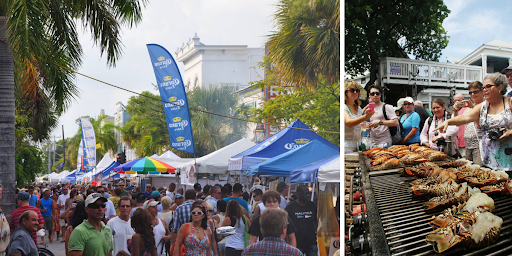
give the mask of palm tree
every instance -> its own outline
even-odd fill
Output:
[[[59,115],[69,106],[72,100],[79,94],[74,82],[74,75],[70,70],[75,69],[81,65],[82,50],[78,37],[76,26],[77,21],[90,30],[96,44],[100,46],[101,53],[106,55],[108,65],[115,66],[116,61],[121,55],[120,27],[124,25],[130,27],[141,22],[141,8],[146,4],[148,0],[114,0],[94,1],[72,0],[2,0],[0,4],[0,139],[0,184],[3,188],[4,196],[0,199],[0,203],[8,214],[14,210],[14,189],[15,181],[14,154],[14,91],[15,86],[20,89],[26,104],[34,120],[43,120],[48,113],[42,113],[40,106],[50,104],[53,108],[47,110]]]
[[[86,117],[91,123],[94,128],[95,135],[96,139],[96,143],[100,145],[100,147],[96,149],[96,163],[98,163],[104,155],[108,152],[115,153],[117,149],[117,143],[116,138],[115,131],[120,128],[112,123],[106,120],[107,115],[101,115],[96,118]],[[72,166],[76,166],[79,144],[82,138],[82,133],[81,128],[79,125],[79,128],[75,135],[71,139],[70,144],[67,149],[66,153],[67,157],[68,155],[67,160],[74,164]],[[76,119],[76,123],[80,125],[80,119]]]
[[[267,55],[272,63],[279,71],[284,83],[290,86],[305,88],[316,87],[320,77],[324,78],[328,84],[333,84],[340,80],[340,0],[280,0],[274,18],[277,29],[275,33],[270,35],[267,44]]]

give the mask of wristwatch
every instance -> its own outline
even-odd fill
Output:
[[[383,125],[383,121],[381,119],[379,122],[379,125]]]

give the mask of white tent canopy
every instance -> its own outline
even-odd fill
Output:
[[[196,159],[197,173],[224,174],[225,174],[228,169],[228,165],[230,157],[240,153],[256,145],[254,142],[252,142],[246,138],[240,140],[207,155]],[[177,168],[181,171],[185,171],[191,168],[189,167],[194,165],[194,161],[191,161]]]
[[[340,182],[340,157],[338,157],[322,166],[318,169],[318,182]]]
[[[109,155],[107,152],[98,164],[97,164],[95,169],[93,171],[93,175],[94,175],[102,171],[106,168],[110,166],[114,161]]]
[[[50,182],[55,183],[61,182],[69,173],[69,171],[66,171],[66,170],[62,172],[55,176],[50,178]]]
[[[154,154],[149,157],[151,158],[157,158],[160,156],[158,154]]]
[[[174,153],[170,151],[166,151],[166,152],[159,156],[159,158],[169,158],[179,159],[182,158],[178,156]]]

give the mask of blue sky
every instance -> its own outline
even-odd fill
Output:
[[[152,90],[156,81],[147,50],[146,44],[153,43],[162,45],[172,54],[197,33],[202,43],[209,45],[248,45],[248,47],[263,47],[266,35],[270,34],[272,29],[272,16],[275,11],[276,0],[222,0],[210,1],[188,0],[151,0],[143,12],[143,22],[133,29],[122,28],[123,55],[117,64],[116,68],[107,68],[105,57],[101,57],[99,48],[94,46],[89,33],[82,33],[80,39],[84,52],[83,66],[77,71],[112,84],[138,92],[146,90]],[[97,117],[103,108],[108,115],[114,115],[118,100],[126,104],[133,94],[119,90],[77,75],[76,83],[80,91],[80,96],[71,105],[65,114],[60,118],[58,128],[53,132],[57,137],[62,135],[61,125],[64,125],[65,137],[71,137],[78,131],[78,125],[74,122],[79,117],[88,115],[92,117]],[[179,66],[183,70],[181,62]]]
[[[449,36],[449,44],[442,52],[441,62],[446,61],[446,57],[451,57],[462,58],[466,56],[486,42],[495,39],[512,43],[512,24],[509,10],[511,9],[508,1],[489,1],[467,0],[445,0],[444,2],[451,11],[448,17],[444,21],[443,25]]]

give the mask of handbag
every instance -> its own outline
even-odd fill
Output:
[[[186,247],[184,243],[185,240],[187,235],[188,235],[189,225],[189,223],[186,223],[186,231],[184,233],[181,245],[180,244],[179,253],[180,251],[179,255],[181,256],[185,256],[186,254]],[[170,249],[170,255],[173,255],[176,243],[177,242],[173,243]]]
[[[250,235],[248,231],[249,229],[248,225],[247,224],[247,220],[245,215],[243,216],[244,220],[245,227],[244,238],[244,247],[250,246],[249,245]]]

